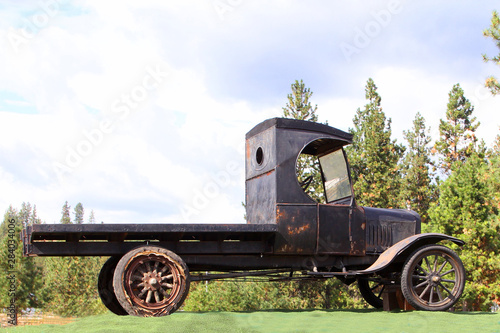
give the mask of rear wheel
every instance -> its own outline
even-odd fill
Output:
[[[362,277],[357,280],[359,290],[366,302],[375,308],[383,308],[383,303],[382,294],[384,290],[385,286],[382,282],[380,278],[372,277]]]
[[[127,313],[131,315],[144,317],[168,315],[177,310],[182,304],[188,293],[190,284],[188,268],[184,261],[173,252],[157,246],[142,246],[127,253],[119,261],[115,270],[113,282],[115,294],[118,300]]]
[[[99,275],[98,280],[98,289],[99,295],[104,305],[112,312],[117,315],[129,315],[123,308],[118,301],[115,295],[113,287],[113,277],[116,266],[120,259],[119,257],[110,257],[105,263],[102,268]]]
[[[462,294],[465,283],[465,271],[462,262],[456,253],[447,247],[439,245],[428,245],[422,247],[413,253],[407,260],[403,268],[401,279],[401,287],[404,297],[415,309],[433,311],[445,311],[455,304]]]

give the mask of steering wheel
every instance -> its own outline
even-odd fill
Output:
[[[305,191],[306,191],[309,186],[311,185],[313,178],[313,176],[311,175],[307,177],[303,180],[303,181],[299,183],[304,192]]]

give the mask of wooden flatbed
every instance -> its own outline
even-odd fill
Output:
[[[25,253],[30,256],[106,256],[121,255],[140,245],[151,244],[165,246],[180,254],[200,253],[207,254],[215,254],[264,253],[272,251],[272,243],[277,231],[277,226],[268,224],[139,224],[38,224],[26,227],[22,234],[25,246]]]

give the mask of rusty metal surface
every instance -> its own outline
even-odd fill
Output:
[[[250,179],[269,172],[274,169],[277,164],[275,151],[276,143],[276,129],[272,127],[263,131],[257,136],[251,137],[246,140],[246,158],[245,163],[246,179]]]
[[[317,208],[315,204],[303,205],[285,205],[281,204],[276,207],[278,234],[275,240],[275,254],[295,254],[302,255],[315,253],[317,230]]]
[[[296,159],[302,149],[316,140],[321,143],[319,146],[311,145],[311,149],[319,149],[323,147],[341,147],[352,142],[352,135],[326,125],[291,119],[275,118],[264,121],[253,128],[246,136],[246,159],[245,167],[247,220],[249,224],[276,224],[276,204],[293,204],[316,203],[303,192],[298,182],[296,175]]]
[[[398,258],[400,259],[404,259],[416,249],[427,244],[434,244],[443,241],[450,241],[461,246],[465,243],[459,239],[444,234],[434,233],[427,233],[423,234],[414,235],[403,240],[394,245],[380,255],[368,268],[359,270],[338,271],[330,272],[310,272],[307,274],[314,276],[319,276],[330,277],[339,276],[352,277],[372,274],[380,271],[388,267],[399,256],[404,254],[404,258]]]
[[[193,281],[207,281],[225,279],[231,279],[243,277],[277,277],[282,276],[279,274],[287,273],[291,275],[294,273],[288,269],[276,269],[274,270],[255,271],[251,272],[245,271],[238,272],[218,273],[209,273],[207,272],[193,275],[192,273],[190,279],[193,283]]]
[[[419,233],[421,221],[419,215],[412,211],[399,209],[390,209],[363,207],[366,217],[366,240],[367,252],[377,253],[381,253],[393,245],[402,240]]]
[[[437,233],[426,233],[424,234],[417,234],[400,241],[382,253],[372,265],[364,270],[358,271],[355,273],[359,275],[368,274],[372,274],[385,268],[393,262],[403,251],[429,244],[433,244],[443,240],[448,240],[453,242],[458,245],[462,245],[466,243],[454,237]]]
[[[182,304],[189,291],[190,282],[189,275],[189,270],[184,261],[176,254],[161,247],[153,246],[143,246],[129,252],[121,258],[116,267],[113,278],[113,287],[118,301],[125,311],[130,315],[145,317],[155,317],[167,315],[177,310]]]
[[[221,255],[234,254],[259,254],[272,253],[272,247],[268,241],[228,242],[221,242],[208,241],[204,242],[103,242],[35,242],[30,245],[30,249],[29,256],[106,256],[121,255],[140,245],[153,244],[162,246],[182,255],[191,254],[217,254]]]
[[[261,224],[274,225],[276,222],[276,193],[275,189],[276,179],[276,172],[273,170],[253,178],[246,181],[246,206],[247,220],[250,225],[257,224]]]
[[[31,256],[94,256],[121,255],[144,243],[158,244],[175,252],[181,254],[203,253],[208,254],[240,254],[271,253],[273,248],[272,244],[277,232],[277,225],[221,224],[85,224],[79,225],[67,224],[43,224],[30,226],[26,230],[26,237],[34,240],[25,243],[24,254]]]
[[[244,240],[260,239],[264,235],[272,235],[278,230],[275,225],[226,224],[153,224],[146,223],[142,224],[36,224],[27,228],[27,233],[32,241],[45,240],[68,240],[72,241],[85,240],[110,240],[111,237],[123,238],[123,240],[166,240],[165,238],[173,240],[190,239],[246,239]]]
[[[365,241],[364,216],[361,210],[345,205],[319,205],[319,235],[317,253],[322,254],[340,254],[361,255],[365,255]]]
[[[247,270],[248,271],[254,270],[286,268],[296,271],[309,271],[313,269],[311,260],[316,258],[310,255],[298,255],[294,254],[286,255],[277,255],[273,254],[265,255],[254,255],[248,254],[219,256],[221,255],[199,255],[193,254],[191,255],[183,255],[182,257],[188,265],[191,271],[205,271],[209,270],[222,271]],[[342,257],[342,261],[347,265],[355,264],[365,268],[376,260],[366,255],[365,257]],[[339,261],[339,256],[332,256],[319,257],[317,263],[321,265],[317,269],[326,269],[326,267],[335,267]],[[351,262],[351,258],[356,260]]]
[[[312,254],[318,252],[318,204],[305,193],[298,182],[296,172],[296,162],[299,154],[303,151],[308,154],[321,154],[331,150],[338,149],[352,142],[352,135],[329,126],[321,124],[291,119],[275,118],[264,121],[253,128],[246,136],[246,200],[247,220],[248,224],[278,224],[278,230],[275,246],[275,254]],[[329,228],[327,237],[333,236],[335,240],[328,239],[327,242],[335,247],[343,244],[344,248],[331,253],[364,253],[364,234],[360,236],[363,240],[351,246],[349,230],[349,226],[347,222],[347,237],[343,237],[343,230],[331,233]],[[324,225],[329,225],[326,215]],[[320,242],[325,243],[326,238]],[[339,222],[339,227],[344,225]]]
[[[315,132],[332,136],[336,137],[350,143],[352,142],[353,135],[349,133],[336,129],[330,126],[319,123],[309,122],[294,119],[280,118],[273,118],[264,121],[258,124],[246,134],[246,140],[270,128],[283,128],[297,130],[302,131]]]

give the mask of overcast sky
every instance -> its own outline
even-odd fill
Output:
[[[458,82],[475,106],[475,115],[481,123],[477,134],[490,146],[500,130],[500,97],[493,98],[482,85],[488,75],[500,76],[500,67],[482,62],[481,54],[496,55],[498,50],[492,41],[482,36],[482,31],[489,26],[493,9],[500,10],[499,1],[270,1],[248,0],[160,1],[102,1],[10,1],[0,2],[0,207],[5,211],[11,204],[18,209],[23,201],[36,204],[39,216],[48,223],[60,221],[62,204],[67,200],[72,208],[81,201],[87,216],[93,208],[98,222],[243,222],[244,180],[244,135],[258,122],[281,115],[292,82],[302,79],[313,92],[312,103],[318,105],[319,120],[346,131],[351,127],[356,110],[365,104],[364,89],[367,78],[373,78],[381,95],[383,111],[392,119],[393,137],[404,143],[402,132],[411,128],[415,114],[420,111],[436,140],[440,118],[444,118],[449,90]]]

